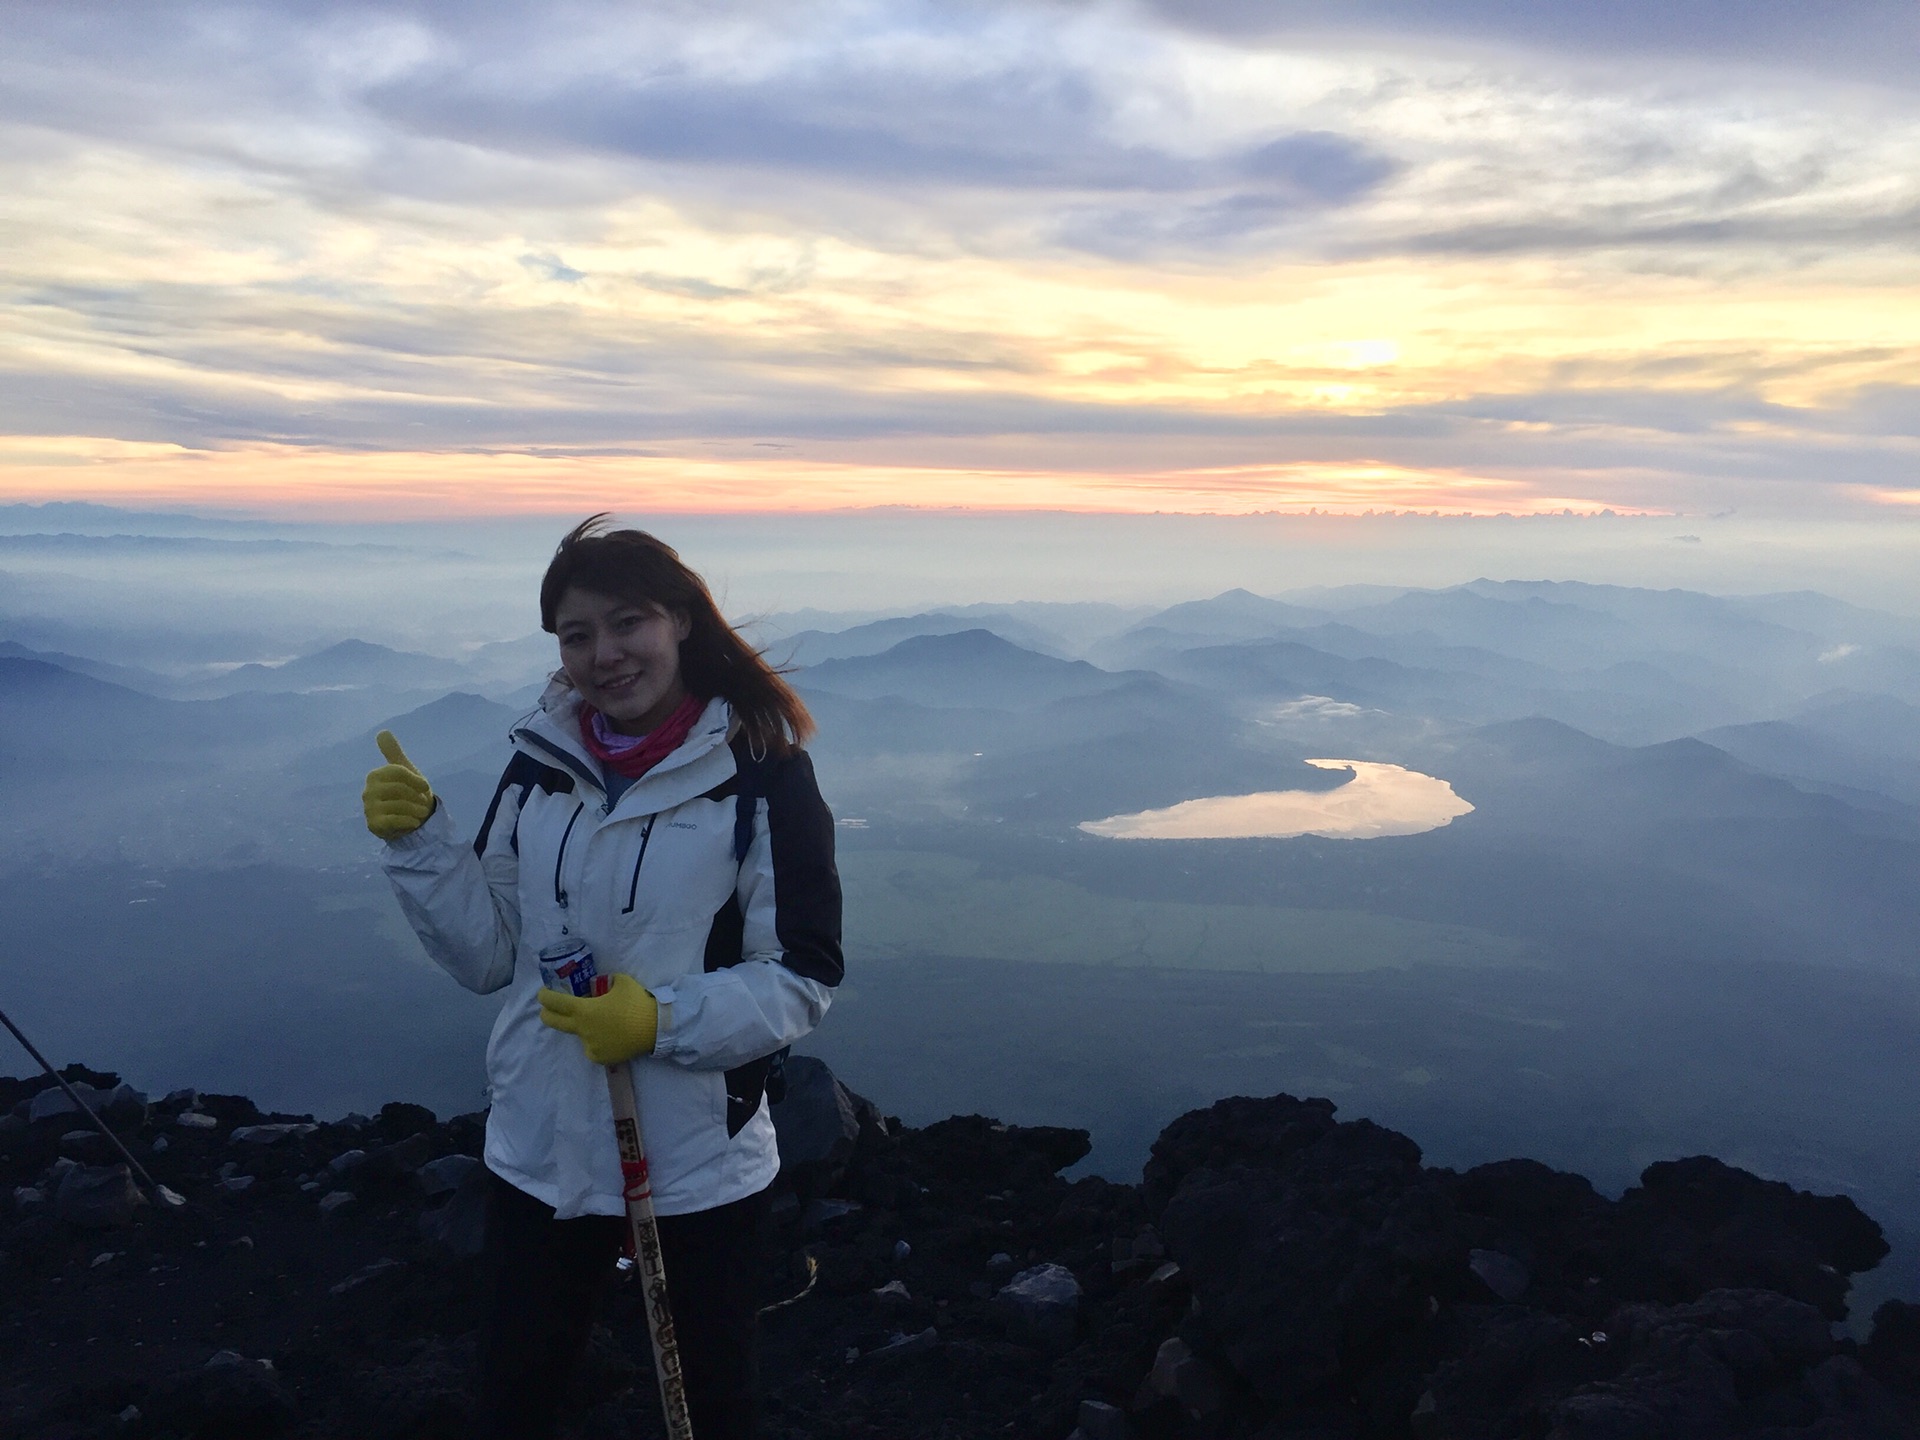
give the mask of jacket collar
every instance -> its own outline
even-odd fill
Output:
[[[660,810],[704,792],[719,781],[710,777],[711,766],[699,763],[718,750],[726,754],[729,774],[734,766],[726,743],[733,725],[731,706],[722,698],[710,699],[683,743],[630,786],[621,799],[623,809],[628,796],[638,791],[647,797],[645,814]],[[559,763],[598,792],[606,793],[599,766],[584,749],[579,733],[580,697],[562,673],[555,673],[534,710],[517,722],[510,735],[516,745],[546,763]]]

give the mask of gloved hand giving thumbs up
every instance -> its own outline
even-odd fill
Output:
[[[363,807],[367,828],[379,839],[390,841],[417,830],[433,812],[436,801],[430,784],[409,759],[392,733],[383,729],[375,739],[388,763],[369,772],[363,792]]]

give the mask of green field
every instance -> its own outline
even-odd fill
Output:
[[[1508,966],[1538,963],[1538,954],[1526,942],[1470,928],[1342,910],[1122,900],[1051,878],[983,876],[977,861],[931,852],[851,850],[839,856],[846,901],[846,946],[851,959],[928,956],[1138,967],[1307,974],[1408,968],[1417,965]]]

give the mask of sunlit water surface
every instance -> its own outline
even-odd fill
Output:
[[[1441,779],[1394,764],[1337,759],[1312,759],[1306,763],[1326,769],[1352,768],[1354,779],[1330,791],[1279,791],[1195,799],[1170,807],[1085,822],[1078,828],[1101,837],[1127,839],[1282,838],[1309,835],[1331,838],[1362,839],[1415,834],[1441,827],[1474,808]]]

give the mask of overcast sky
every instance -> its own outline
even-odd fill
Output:
[[[592,507],[711,510],[910,504],[1189,511],[1634,509],[1920,519],[1920,7],[1907,0],[1348,0],[1163,0],[1162,4],[774,3],[63,4],[0,4],[0,498],[186,504],[284,514],[396,516]]]

